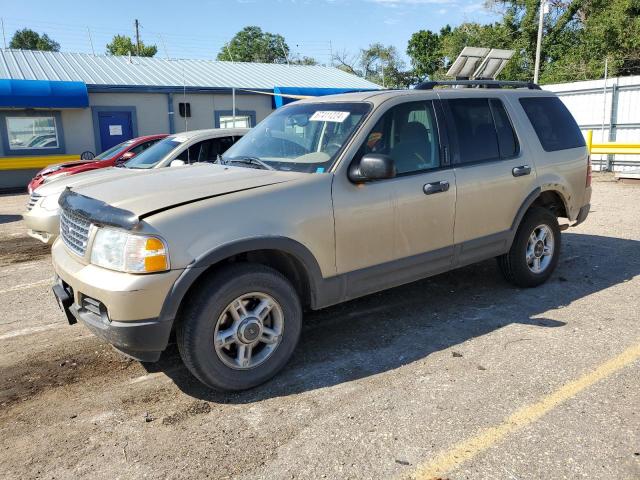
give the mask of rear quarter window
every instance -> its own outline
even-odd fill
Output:
[[[585,140],[574,118],[559,98],[555,97],[531,97],[519,99],[521,104],[539,139],[542,146],[545,151],[550,152],[581,147],[585,147]]]

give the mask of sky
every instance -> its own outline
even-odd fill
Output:
[[[229,0],[225,1],[165,0],[111,0],[75,2],[64,0],[0,0],[0,17],[3,23],[6,45],[17,29],[28,27],[41,33],[46,33],[60,44],[64,51],[102,54],[113,35],[118,33],[132,36],[134,19],[140,20],[142,40],[148,44],[156,44],[159,49],[158,56],[176,58],[215,58],[220,48],[245,26],[256,25],[267,31],[283,35],[293,54],[312,56],[322,63],[329,63],[331,51],[346,51],[355,53],[374,42],[395,45],[407,63],[406,46],[412,33],[422,29],[437,31],[446,24],[456,25],[465,21],[490,22],[495,16],[484,7],[484,0]]]

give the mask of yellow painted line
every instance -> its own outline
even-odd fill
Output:
[[[53,164],[77,160],[81,157],[78,155],[50,155],[48,156],[36,156],[14,157],[0,157],[0,170],[26,170],[46,167]]]
[[[617,356],[611,359],[577,379],[568,383],[531,405],[521,408],[504,420],[501,424],[484,429],[475,436],[462,442],[439,454],[433,459],[420,465],[411,473],[404,476],[418,480],[430,480],[445,476],[450,471],[501,441],[506,436],[536,421],[562,403],[574,397],[582,391],[634,362],[640,358],[640,342],[630,347]]]

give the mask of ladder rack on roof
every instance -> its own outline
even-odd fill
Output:
[[[449,80],[427,81],[421,83],[416,86],[415,89],[420,90],[431,90],[438,86],[463,86],[483,88],[502,88],[506,87],[517,88],[526,88],[532,90],[541,90],[540,86],[532,82],[512,81],[478,79],[480,80]]]

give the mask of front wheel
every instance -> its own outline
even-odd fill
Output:
[[[177,343],[183,361],[192,374],[209,387],[221,390],[241,390],[250,388],[266,381],[282,369],[291,356],[299,339],[302,320],[302,310],[296,291],[289,281],[277,271],[263,265],[251,264],[237,264],[223,269],[204,280],[189,299],[182,320],[177,327]]]
[[[509,252],[497,258],[499,266],[505,278],[510,282],[520,287],[535,287],[545,282],[551,275],[555,269],[559,258],[561,242],[561,234],[557,219],[549,210],[543,208],[535,207],[528,211],[519,227]]]

